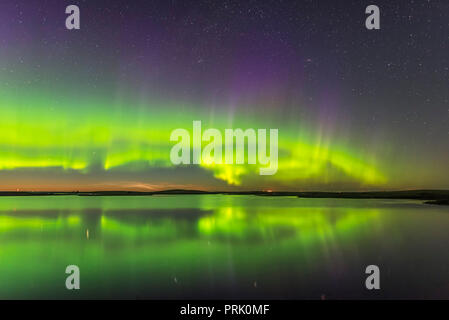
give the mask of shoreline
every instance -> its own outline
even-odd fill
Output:
[[[234,195],[250,195],[274,197],[291,196],[302,198],[325,198],[348,199],[399,199],[422,200],[426,200],[425,204],[449,205],[449,190],[419,190],[397,191],[354,192],[291,192],[245,191],[208,191],[175,189],[177,190],[166,190],[149,192],[129,191],[101,191],[81,192],[77,191],[69,192],[62,192],[58,191],[50,192],[9,191],[0,192],[0,197],[5,196],[66,196],[70,195],[79,196],[143,196],[166,195],[204,195],[211,194]]]

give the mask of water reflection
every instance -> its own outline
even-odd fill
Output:
[[[448,239],[444,231],[449,222],[444,210],[406,201],[342,200],[225,196],[112,197],[56,197],[0,198],[0,298],[74,298],[63,286],[65,265],[78,264],[82,271],[83,289],[76,293],[75,298],[256,298],[320,298],[323,293],[336,297],[364,297],[362,267],[367,263],[389,263],[389,274],[401,269],[404,280],[395,273],[395,282],[406,280],[400,260],[413,259],[420,251],[428,252],[427,248]],[[434,232],[427,242],[416,243],[407,238],[409,232],[416,234],[416,230],[427,230],[427,224]],[[432,266],[448,262],[445,256],[435,254],[426,259]],[[399,284],[382,294],[400,295],[408,293]],[[437,270],[428,279],[442,275]]]
[[[124,245],[135,240],[146,241],[178,241],[188,239],[208,239],[216,241],[236,241],[245,242],[295,240],[305,243],[333,238],[338,234],[347,235],[366,224],[374,225],[379,216],[377,209],[365,209],[362,215],[359,209],[347,208],[302,208],[295,210],[288,208],[272,208],[224,207],[211,210],[193,209],[129,209],[125,211],[109,209],[57,210],[18,210],[0,215],[0,239],[5,241],[21,240],[25,233],[29,242],[35,238],[40,240],[51,239],[63,234],[64,240],[80,238],[84,231],[89,230],[89,239],[108,240],[113,238],[122,241]]]

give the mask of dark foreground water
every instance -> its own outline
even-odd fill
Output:
[[[140,197],[86,197],[70,196],[48,197],[0,197],[0,298],[209,298],[295,299],[300,298],[449,298],[449,207],[425,205],[417,201],[389,200],[302,199],[291,197],[228,196],[216,195],[172,195]],[[381,289],[375,292],[365,289],[365,267],[371,264],[379,265],[381,274]],[[65,288],[65,270],[68,265],[78,265],[81,272],[81,290],[70,291]]]

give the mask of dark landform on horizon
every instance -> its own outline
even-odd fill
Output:
[[[441,199],[439,200],[434,200],[426,201],[425,204],[443,205],[449,205],[449,199]]]
[[[88,196],[142,196],[165,195],[195,195],[212,194],[235,195],[244,195],[267,196],[273,197],[276,196],[294,196],[300,198],[333,198],[356,199],[402,199],[427,200],[425,204],[434,204],[449,205],[449,190],[418,190],[396,191],[353,192],[293,192],[281,191],[277,192],[265,191],[209,191],[193,190],[176,189],[172,190],[167,190],[147,192],[131,191],[102,191],[82,192],[78,191],[68,192],[60,192],[56,191],[52,192],[13,191],[8,191],[0,192],[0,196],[61,196],[65,195]]]

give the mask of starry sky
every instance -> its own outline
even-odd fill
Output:
[[[0,4],[0,190],[152,190],[182,188],[210,190],[352,190],[449,189],[449,2],[442,0],[414,0],[380,1],[376,0],[232,1],[143,0],[123,1],[2,0]],[[178,127],[191,131],[193,120],[201,120],[204,128],[279,129],[279,157],[277,174],[261,177],[257,165],[196,165],[174,166],[170,161],[170,133]],[[381,30],[367,30],[365,8],[371,4],[379,5],[381,13]],[[81,30],[67,30],[65,8],[71,4],[79,5],[81,15]]]

